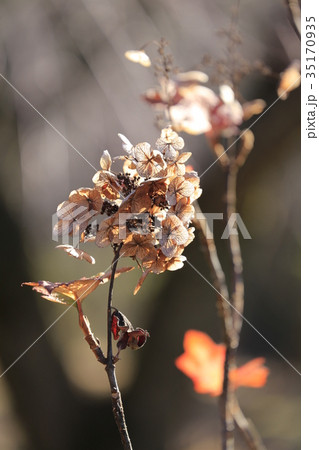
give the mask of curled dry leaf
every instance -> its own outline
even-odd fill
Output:
[[[57,249],[61,249],[69,255],[75,258],[80,260],[84,260],[90,263],[91,264],[95,264],[95,259],[85,251],[72,247],[74,246],[68,245],[60,245],[56,246]]]
[[[143,272],[141,277],[140,277],[136,286],[134,290],[134,293],[133,293],[135,296],[140,289],[146,278],[150,272],[151,271],[147,271]]]
[[[119,358],[120,351],[121,351],[128,347],[134,350],[142,348],[145,344],[149,335],[148,331],[138,327],[134,328],[130,321],[128,320],[126,316],[115,308],[113,308],[111,330],[114,339],[118,341],[117,344],[118,351],[114,358],[116,362]]]
[[[32,287],[32,289],[41,294],[43,298],[53,302],[69,305],[79,301],[81,302],[101,284],[106,283],[111,278],[112,272],[108,271],[109,272],[103,272],[91,277],[83,277],[78,280],[71,281],[66,283],[60,282],[38,281],[40,282],[25,282],[21,285],[27,285]],[[115,276],[118,277],[121,273],[128,272],[134,269],[134,267],[125,267],[117,270]]]

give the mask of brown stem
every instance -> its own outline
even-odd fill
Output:
[[[97,360],[104,365],[106,365],[107,361],[100,346],[99,340],[94,335],[91,330],[89,321],[87,317],[83,313],[82,306],[79,300],[76,304],[79,316],[79,323],[80,327],[84,333],[85,339],[88,343],[90,348],[93,352]]]
[[[112,315],[111,306],[112,308],[112,301],[114,282],[116,270],[122,244],[117,247],[112,264],[112,272],[110,282],[108,298],[107,317],[107,352],[106,365],[105,369],[108,377],[111,390],[112,409],[115,421],[119,431],[123,448],[126,450],[131,450],[132,447],[126,424],[123,406],[121,397],[121,393],[118,386],[115,370],[115,367],[112,350],[112,337],[111,333]]]

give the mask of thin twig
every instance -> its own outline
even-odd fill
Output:
[[[132,447],[126,424],[123,406],[121,397],[121,393],[118,386],[115,370],[115,367],[112,350],[112,337],[111,333],[112,315],[112,309],[111,311],[115,274],[120,252],[122,245],[121,243],[117,248],[112,263],[112,271],[109,288],[107,312],[107,357],[106,359],[107,363],[105,369],[109,380],[111,391],[112,409],[115,421],[119,431],[123,448],[126,450],[131,450]]]
[[[79,301],[76,304],[79,316],[79,324],[89,345],[97,360],[104,365],[108,377],[111,390],[112,411],[119,431],[122,444],[124,450],[132,450],[132,447],[126,424],[123,406],[121,396],[116,377],[114,360],[112,350],[112,337],[111,333],[112,315],[112,300],[116,270],[122,244],[117,247],[111,266],[112,269],[109,288],[107,314],[107,357],[105,357],[101,348],[99,340],[94,335],[91,330],[89,320],[83,313],[82,307]]]
[[[97,360],[104,365],[106,365],[107,361],[105,357],[101,348],[99,340],[95,337],[91,330],[89,321],[87,317],[83,313],[81,302],[78,300],[76,304],[79,316],[79,323],[80,327],[84,333],[85,339],[88,343],[90,348],[93,352]]]

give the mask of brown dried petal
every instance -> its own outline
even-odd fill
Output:
[[[103,170],[109,171],[111,167],[112,163],[112,160],[109,152],[107,151],[109,150],[104,150],[103,154],[100,160],[100,165]]]
[[[136,145],[133,149],[133,155],[135,160],[139,162],[142,161],[147,161],[151,159],[151,146],[149,143],[145,142],[144,142]]]
[[[118,243],[119,226],[118,223],[118,215],[115,216],[117,217],[114,216],[110,218],[105,220],[101,223],[98,231],[96,235],[96,239],[95,242],[98,247],[105,247],[111,244],[112,243]]]
[[[123,134],[119,133],[118,134],[118,135],[122,142],[122,146],[123,150],[127,152],[130,156],[132,154],[133,150],[133,146],[129,140]]]
[[[168,188],[167,195],[167,200],[170,205],[174,205],[183,197],[190,197],[194,192],[194,187],[192,183],[188,181],[186,181],[184,177],[177,177],[173,179]]]
[[[194,216],[195,209],[192,205],[188,204],[188,200],[184,198],[180,200],[179,201],[175,207],[175,213],[179,219],[184,223],[182,224],[187,224],[191,221]]]
[[[162,236],[159,240],[163,254],[168,257],[175,256],[178,250],[178,247],[186,243],[189,237],[187,229],[183,225],[181,221],[177,216],[173,215],[169,215],[162,223]]]
[[[166,265],[167,259],[165,255],[163,254],[161,250],[157,250],[157,254],[155,258],[151,257],[145,259],[142,264],[147,270],[148,272],[152,272],[158,274],[164,272],[166,269]]]
[[[86,206],[88,210],[94,210],[100,212],[102,207],[103,201],[100,193],[97,189],[93,188],[94,189],[86,188],[81,188],[71,192],[69,196],[69,202],[81,206]]]
[[[184,262],[186,259],[186,257],[184,256],[178,256],[171,258],[167,263],[167,270],[172,271],[174,271],[180,269],[184,266]]]
[[[126,256],[136,257],[141,260],[141,261],[147,257],[156,257],[156,251],[154,247],[155,241],[153,235],[143,235],[136,233],[132,233],[126,240],[121,250],[121,255]]]
[[[130,159],[125,159],[124,163],[123,164],[123,173],[126,174],[127,174],[132,177],[137,176],[138,174],[136,170],[136,166],[133,161],[129,160]]]
[[[132,213],[140,213],[145,212],[150,210],[152,202],[151,199],[148,194],[149,192],[149,186],[143,185],[141,185],[141,186],[137,188],[132,198],[132,205],[131,209]]]
[[[121,188],[117,178],[113,173],[101,170],[94,175],[92,179],[93,183],[95,184],[97,188],[101,189],[103,195],[110,200],[114,200],[120,197]]]

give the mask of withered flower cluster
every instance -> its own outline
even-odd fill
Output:
[[[68,200],[60,204],[57,209],[58,221],[54,230],[60,236],[64,234],[79,235],[79,242],[94,241],[98,247],[112,246],[116,248],[121,244],[121,255],[130,257],[137,261],[143,272],[134,293],[138,291],[149,272],[158,274],[167,270],[176,270],[182,267],[186,258],[182,254],[185,247],[191,243],[194,238],[194,228],[190,226],[194,213],[193,201],[201,195],[200,182],[197,173],[185,166],[192,153],[181,151],[184,147],[184,140],[170,128],[164,128],[153,149],[149,143],[143,142],[133,146],[125,136],[119,134],[125,154],[117,158],[123,161],[122,173],[116,173],[111,170],[112,160],[109,151],[105,150],[100,161],[101,169],[93,177],[94,187],[77,189],[71,192]],[[99,225],[95,225],[98,215],[104,218]]]

